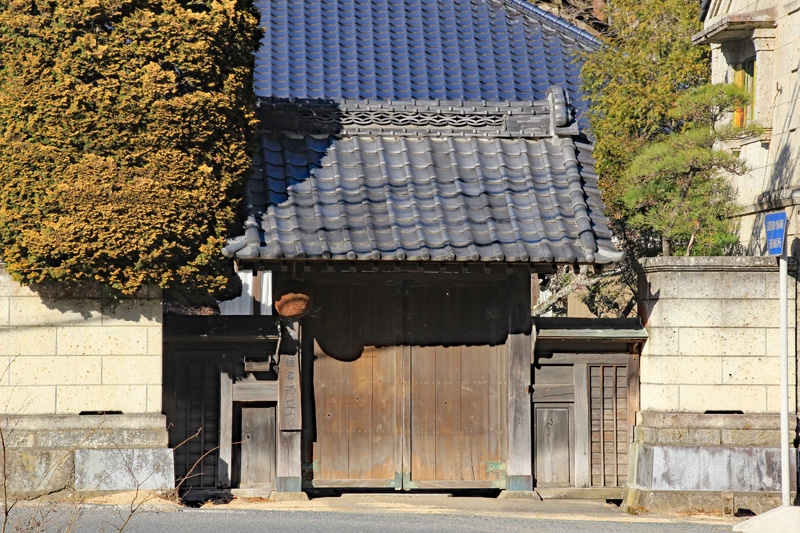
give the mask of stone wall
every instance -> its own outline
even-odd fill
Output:
[[[160,289],[148,288],[133,297],[117,300],[102,297],[98,289],[90,285],[79,287],[48,285],[31,288],[15,283],[0,264],[0,412],[16,415],[47,414],[77,414],[85,412],[161,413],[162,356],[162,314]]]
[[[758,513],[780,505],[780,332],[778,259],[765,257],[662,257],[643,260],[639,280],[640,315],[649,335],[640,358],[641,397],[631,449],[627,490],[624,505],[630,510],[734,513],[745,509]],[[790,434],[793,442],[797,433],[797,344],[796,340],[797,290],[796,271],[792,262],[788,288],[789,308],[790,396]],[[796,492],[797,452],[795,443],[792,453],[792,487]]]
[[[780,442],[779,415],[752,414],[732,415],[710,414],[659,413],[646,411],[638,413],[631,453],[631,462],[625,504],[629,511],[642,509],[652,512],[719,512],[730,514],[745,510],[759,514],[780,505]],[[798,460],[797,449],[792,450],[790,471],[797,472]],[[797,419],[790,419],[790,434],[796,435]],[[791,490],[797,492],[797,476],[791,479]]]
[[[71,488],[81,491],[148,489],[168,489],[174,486],[174,468],[172,452],[168,447],[165,415],[159,414],[117,415],[28,415],[0,417],[0,427],[6,447],[6,487],[13,498],[27,498]]]
[[[649,335],[641,356],[641,410],[646,411],[703,413],[709,411],[741,411],[745,413],[779,413],[779,369],[779,292],[778,259],[766,257],[658,257],[644,260],[639,299],[640,315]],[[789,351],[794,361],[790,366],[790,383],[796,383],[797,354],[795,333],[797,284],[793,268],[789,280]],[[790,389],[790,405],[795,406],[797,386]]]
[[[67,286],[48,284],[32,287],[23,286],[13,280],[0,264],[0,427],[6,447],[6,484],[12,498],[31,497],[70,488],[82,491],[146,489],[166,489],[174,486],[173,452],[168,448],[166,422],[162,409],[162,302],[160,289],[147,288],[134,296],[117,300],[105,296],[92,284]]]

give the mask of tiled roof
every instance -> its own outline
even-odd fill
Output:
[[[541,100],[550,86],[561,85],[578,110],[579,122],[584,123],[578,64],[573,61],[575,52],[597,49],[600,44],[590,34],[523,0],[256,0],[265,34],[256,56],[255,95],[264,98],[392,100]]]
[[[229,240],[223,252],[243,260],[271,260],[300,258],[362,260],[505,261],[606,264],[622,258],[613,248],[589,145],[576,140],[582,131],[579,66],[573,62],[573,52],[597,48],[598,44],[590,35],[521,0],[257,0],[266,34],[256,60],[256,80],[261,130],[244,204],[246,220],[244,234]]]
[[[242,259],[310,258],[478,261],[485,260],[575,263],[608,263],[620,257],[613,249],[595,175],[589,146],[564,138],[531,139],[515,138],[362,136],[294,135],[266,133],[261,136],[246,200],[250,211],[244,235],[230,241],[225,252]]]

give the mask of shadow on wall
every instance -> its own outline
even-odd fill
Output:
[[[144,287],[132,296],[119,298],[113,296],[110,291],[93,282],[60,283],[49,281],[23,288],[4,270],[0,268],[1,285],[9,287],[8,295],[11,299],[12,310],[16,309],[17,317],[12,319],[11,327],[18,329],[46,326],[79,326],[91,321],[100,322],[104,318],[135,322],[148,321],[159,322],[161,318],[161,306],[155,304],[160,301],[161,289],[156,287]],[[61,316],[44,316],[40,306],[52,311],[57,311]],[[30,300],[37,300],[39,305],[29,305]]]
[[[661,290],[652,291],[652,284],[647,278],[646,274],[640,271],[638,274],[638,288],[637,311],[643,326],[647,327],[649,318],[658,304]]]
[[[792,140],[797,136],[793,133],[789,135],[792,124],[792,120],[796,113],[800,112],[797,107],[800,100],[800,83],[795,83],[792,89],[792,94],[788,101],[791,103],[786,112],[782,113],[783,123],[777,131],[785,133],[780,139],[781,145],[768,178],[764,191],[756,198],[756,202],[767,200],[771,194],[781,190],[791,188],[794,182],[798,183],[795,174],[797,165],[792,153]],[[754,255],[764,255],[766,251],[765,237],[763,233],[763,216],[760,212],[757,216],[751,231],[751,244],[748,251]],[[787,87],[780,87],[777,91],[783,91]],[[793,251],[793,256],[798,257]],[[776,142],[774,138],[771,142]]]
[[[339,284],[315,285],[315,308],[304,322],[323,352],[341,361],[353,361],[360,357],[365,346],[385,347],[392,346],[495,346],[505,344],[510,334],[531,332],[530,306],[512,291],[514,284],[499,280],[485,281],[478,283],[457,283],[451,278],[442,282],[419,282],[406,279],[376,280],[372,283],[353,283],[343,273]]]

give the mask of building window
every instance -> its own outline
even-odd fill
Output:
[[[734,65],[734,84],[745,89],[750,97],[750,103],[744,108],[737,109],[734,113],[733,124],[736,127],[744,127],[753,120],[753,113],[755,101],[755,78],[756,74],[755,57],[741,63]]]

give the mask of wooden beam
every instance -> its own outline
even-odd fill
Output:
[[[590,420],[589,403],[589,380],[587,364],[574,364],[573,369],[574,374],[575,396],[574,411],[575,437],[574,458],[575,486],[581,488],[590,486],[591,462]]]
[[[220,365],[219,369],[220,379],[220,411],[219,434],[219,444],[217,468],[218,482],[219,488],[231,488],[232,467],[232,433],[233,411],[232,386],[232,365],[227,365]]]
[[[263,381],[259,382],[242,382],[234,383],[232,389],[232,398],[234,402],[273,402],[278,401],[278,382],[274,381]]]
[[[531,367],[530,363],[531,343],[531,333],[513,333],[509,335],[507,352],[509,360],[508,401],[508,457],[506,463],[506,470],[508,478],[508,484],[507,489],[513,491],[529,491],[533,490],[532,479],[532,439],[531,400],[528,392],[528,388],[531,382]]]
[[[629,360],[629,354],[623,353],[556,353],[552,353],[552,357],[546,357],[538,356],[535,361],[536,366],[549,365],[559,365],[589,363],[596,364],[628,364]]]

